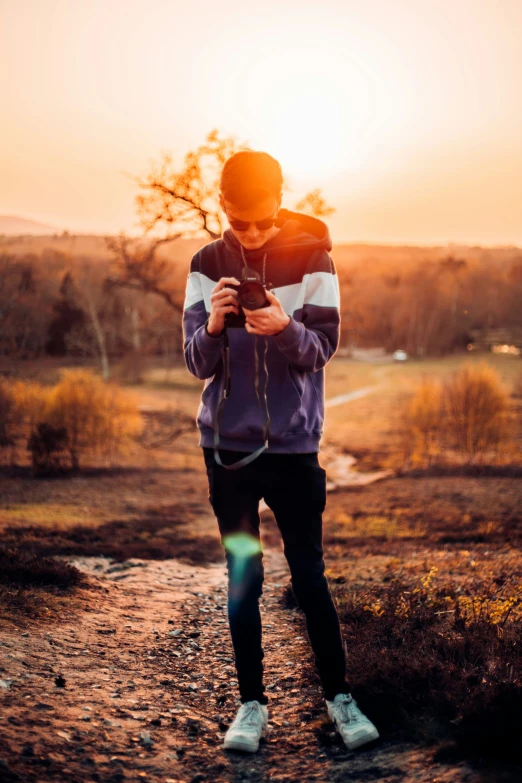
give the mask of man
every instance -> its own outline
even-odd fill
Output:
[[[235,658],[241,705],[225,737],[224,748],[255,752],[268,727],[268,699],[263,686],[262,632],[259,603],[264,576],[258,504],[262,497],[272,510],[281,533],[295,597],[306,618],[306,624],[329,714],[350,749],[379,737],[377,729],[358,708],[349,688],[339,620],[324,572],[321,519],[326,503],[326,472],[319,463],[318,454],[324,419],[324,368],[338,348],[340,322],[338,277],[329,252],[332,245],[327,225],[314,217],[281,209],[283,179],[280,164],[264,151],[240,150],[225,162],[220,179],[220,203],[230,226],[219,239],[203,247],[193,256],[187,283],[183,320],[185,362],[190,372],[205,383],[196,419],[209,483],[209,499],[217,519],[228,568],[228,617]],[[264,286],[268,306],[251,309],[239,306],[237,288],[245,268],[255,271]],[[244,326],[231,328],[230,319],[240,316],[244,312]]]

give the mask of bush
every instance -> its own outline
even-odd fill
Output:
[[[441,411],[442,401],[441,385],[437,382],[428,380],[424,380],[419,387],[415,395],[409,396],[403,404],[402,414],[400,419],[399,430],[404,458],[407,466],[413,461],[420,461],[429,466],[439,454],[441,449],[442,419]]]
[[[13,464],[16,444],[27,432],[31,432],[44,413],[49,390],[35,383],[25,383],[19,380],[15,381],[0,379],[0,450],[10,449],[10,464]]]
[[[510,441],[510,424],[509,395],[503,387],[495,371],[485,361],[476,366],[467,363],[442,383],[429,380],[423,381],[414,394],[403,401],[400,417],[399,431],[404,459],[404,467],[408,468],[411,463],[422,463],[427,467],[451,450],[463,456],[470,465],[491,451],[497,451]]]
[[[141,419],[135,399],[112,383],[107,383],[90,370],[78,369],[61,369],[61,380],[52,390],[45,416],[45,422],[56,428],[65,427],[67,431],[67,445],[73,469],[78,469],[80,465],[80,456],[87,452],[97,453],[109,459],[116,453],[124,453],[128,447],[132,437],[141,430]]]
[[[37,432],[33,432],[28,441],[27,448],[32,454],[32,465],[33,475],[43,475],[55,472],[63,466],[63,458],[66,453],[67,443],[67,431],[65,427],[55,428],[49,425],[45,421],[37,425]]]
[[[77,369],[61,369],[61,381],[55,387],[47,387],[31,382],[0,380],[0,451],[10,448],[11,452],[11,465],[17,443],[25,436],[27,450],[31,452],[33,473],[49,473],[64,464],[64,455],[74,470],[79,469],[81,457],[87,454],[96,454],[110,461],[114,455],[125,453],[131,443],[134,436],[142,431],[142,420],[135,397],[112,382],[107,383],[91,370]]]
[[[481,362],[478,366],[466,365],[445,382],[443,396],[443,414],[446,440],[449,445],[464,456],[469,464],[473,464],[477,458],[494,449],[498,450],[509,438],[509,395],[503,388],[496,372],[485,362]]]

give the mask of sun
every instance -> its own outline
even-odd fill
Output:
[[[290,52],[265,52],[250,63],[238,83],[242,113],[248,127],[255,128],[256,147],[268,150],[280,161],[284,171],[291,176],[302,179],[324,177],[356,167],[366,151],[366,130],[371,122],[373,106],[373,90],[370,76],[355,58],[334,52],[293,47]]]

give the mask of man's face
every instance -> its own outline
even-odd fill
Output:
[[[237,230],[230,224],[230,229],[232,233],[245,248],[250,250],[259,248],[267,241],[281,230],[274,225],[267,229],[260,229],[255,225],[254,221],[260,221],[264,219],[275,217],[280,207],[280,201],[274,197],[269,197],[255,205],[247,209],[239,209],[229,202],[224,200],[223,195],[220,194],[220,204],[229,221],[241,221],[248,222],[249,226],[244,230]]]

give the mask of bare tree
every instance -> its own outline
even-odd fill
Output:
[[[321,189],[316,188],[305,195],[296,205],[295,209],[312,215],[319,218],[328,216],[335,212],[335,208],[327,204],[321,193]]]
[[[180,235],[187,236],[201,235],[203,231],[213,240],[218,239],[224,230],[218,200],[220,172],[227,158],[240,149],[247,149],[246,144],[239,144],[234,136],[220,137],[217,129],[213,129],[206,137],[206,142],[185,156],[183,169],[178,173],[172,170],[172,157],[165,153],[159,168],[154,167],[145,180],[137,179],[138,186],[146,192],[136,197],[139,217],[146,233],[160,225],[175,226]]]
[[[137,239],[126,236],[123,231],[116,238],[106,237],[107,246],[112,257],[111,272],[107,277],[107,285],[137,290],[143,293],[153,293],[163,298],[167,305],[179,313],[183,311],[183,294],[168,283],[171,276],[171,262],[158,258],[157,251],[164,245],[182,236],[182,233],[174,234],[152,240],[141,238]]]
[[[65,288],[64,294],[85,316],[85,323],[74,326],[64,338],[68,349],[76,349],[87,355],[95,356],[99,359],[104,380],[110,380],[110,363],[107,342],[107,332],[111,327],[108,318],[104,317],[104,311],[110,291],[98,266],[83,259],[72,272]]]
[[[218,130],[214,129],[207,135],[205,143],[185,156],[184,165],[180,172],[173,171],[171,155],[165,153],[159,166],[154,167],[145,179],[133,178],[144,192],[136,197],[138,213],[146,235],[165,226],[168,234],[160,238],[147,237],[146,241],[137,242],[121,233],[117,238],[106,237],[106,243],[113,257],[113,265],[108,280],[110,284],[157,294],[176,312],[181,313],[183,308],[182,293],[169,282],[169,269],[171,265],[168,261],[158,259],[157,252],[162,245],[177,239],[206,235],[210,240],[216,240],[222,235],[224,227],[219,201],[219,179],[223,165],[230,156],[241,149],[249,149],[248,145],[239,143],[234,136],[220,137]],[[327,206],[318,188],[305,196],[295,209],[303,208],[315,215],[327,215],[335,210]],[[288,189],[285,181],[282,188]]]
[[[153,293],[163,298],[167,305],[180,314],[183,309],[183,294],[169,282],[171,263],[158,258],[158,250],[164,245],[177,239],[206,234],[211,241],[222,235],[223,226],[218,197],[220,172],[227,158],[244,146],[237,143],[235,137],[221,137],[215,128],[207,136],[205,143],[185,156],[183,167],[179,173],[173,169],[171,156],[165,152],[159,166],[154,166],[145,179],[133,178],[144,193],[136,196],[138,214],[146,236],[137,240],[126,236],[123,231],[115,238],[109,236],[105,238],[112,260],[112,266],[108,281],[110,285],[136,289],[146,293]],[[161,238],[150,236],[154,230],[160,230],[166,227],[167,233]]]

